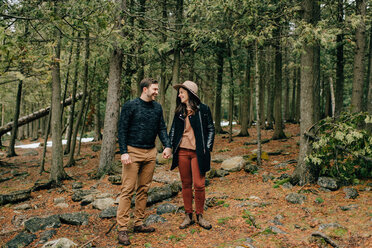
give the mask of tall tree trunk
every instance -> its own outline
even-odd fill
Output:
[[[222,101],[221,97],[222,91],[223,77],[224,57],[224,55],[225,45],[220,43],[216,50],[217,52],[217,72],[216,89],[215,96],[216,94],[215,107],[215,132],[218,133],[224,133],[224,132],[221,126],[221,122],[222,118],[221,113],[221,105]]]
[[[274,99],[275,99],[274,94],[274,87],[273,83],[275,79],[273,78],[272,73],[273,72],[272,68],[275,63],[273,62],[271,58],[271,54],[269,59],[268,57],[268,62],[266,68],[266,81],[268,82],[267,87],[267,104],[266,119],[267,123],[266,125],[266,129],[273,129],[273,119],[274,119],[273,115],[273,111]],[[267,53],[271,53],[271,50],[269,46]]]
[[[16,156],[18,155],[15,153],[15,144],[17,136],[18,130],[18,120],[20,112],[21,99],[22,95],[22,88],[23,82],[21,79],[18,84],[18,88],[17,93],[15,110],[14,115],[14,123],[11,134],[11,138],[9,144],[8,150],[7,157],[11,157]]]
[[[230,75],[229,96],[229,142],[232,142],[232,132],[234,108],[234,78],[232,60],[232,55],[233,55],[232,51],[232,47],[229,41],[229,57]]]
[[[61,34],[57,29],[56,34],[57,43],[54,49],[55,53],[52,59],[52,69],[51,67],[52,75],[52,99],[51,108],[53,109],[51,119],[52,143],[52,160],[50,176],[50,181],[55,185],[60,185],[64,179],[68,178],[67,174],[64,170],[63,165],[63,152],[62,141],[61,110],[62,107],[61,102],[61,88],[60,65],[61,41]],[[57,6],[54,7],[57,9]],[[54,4],[57,5],[57,3]]]
[[[86,103],[87,91],[88,83],[89,77],[88,79],[89,63],[90,52],[89,41],[89,32],[90,31],[86,30],[86,41],[84,65],[84,74],[83,83],[84,81],[83,90],[83,95],[81,103],[79,112],[76,120],[75,125],[73,132],[72,139],[71,148],[70,146],[69,160],[66,165],[68,167],[73,166],[75,163],[74,157],[77,138],[77,136],[79,129],[84,110],[85,104],[88,104]]]
[[[337,19],[339,27],[340,27],[341,33],[337,35],[336,40],[337,47],[336,50],[336,56],[337,60],[336,65],[336,74],[335,97],[336,99],[335,104],[336,102],[335,109],[335,115],[337,116],[343,111],[344,91],[344,51],[344,46],[343,42],[344,36],[343,32],[344,6],[344,0],[338,0],[338,4]]]
[[[318,122],[320,119],[320,43],[317,39],[314,45],[314,111],[314,122]],[[314,18],[314,25],[315,27],[320,20],[320,1],[314,1],[313,4],[314,4],[313,9],[314,14],[313,20]]]
[[[243,83],[243,87],[242,92],[243,90],[242,98],[241,119],[241,130],[238,136],[242,136],[244,137],[249,136],[248,128],[249,122],[249,114],[250,108],[249,110],[250,100],[250,87],[251,87],[250,83],[250,79],[251,75],[250,75],[252,56],[252,49],[250,45],[247,49],[247,55],[245,71],[245,75]]]
[[[45,126],[44,135],[44,139],[43,152],[40,164],[40,168],[39,172],[40,176],[45,170],[45,160],[46,156],[47,146],[48,137],[50,132],[51,124],[52,109],[51,108],[48,117],[46,118],[47,122]]]
[[[313,111],[311,111],[314,107],[314,60],[314,47],[310,44],[303,44],[304,49],[301,58],[301,112],[300,135],[301,133],[300,142],[300,148],[298,162],[297,166],[294,171],[292,177],[292,182],[295,184],[304,185],[314,179],[314,174],[313,176],[310,170],[310,167],[305,160],[305,158],[311,151],[311,145],[309,139],[305,134],[308,130],[314,123],[314,116]],[[313,17],[313,0],[304,0],[303,3],[304,11],[304,15],[303,19],[308,24],[312,24],[311,21]]]
[[[180,41],[176,41],[175,47],[174,50],[174,62],[172,70],[172,84],[173,86],[180,83],[179,81],[180,67],[180,52],[181,50],[180,45]],[[183,13],[183,0],[177,0],[176,3],[176,31],[180,33],[182,29]],[[176,105],[177,91],[173,90],[171,92],[170,107],[168,119],[168,130],[170,130],[172,123],[175,109]]]
[[[296,111],[296,91],[297,83],[296,72],[297,70],[295,66],[293,69],[292,87],[292,96],[291,100],[290,117],[290,121],[293,122],[294,122]]]
[[[110,59],[109,80],[108,85],[106,105],[106,111],[105,115],[103,137],[102,142],[102,146],[100,154],[100,161],[97,173],[97,177],[101,177],[111,170],[112,163],[113,161],[116,148],[116,143],[118,123],[120,108],[120,89],[122,69],[123,59],[123,53],[122,49],[117,45],[119,44],[114,44],[114,49]],[[116,30],[122,30],[122,20],[124,20],[124,17],[120,15],[117,19],[117,23]],[[126,0],[118,0],[118,3],[121,3],[120,8],[121,12],[127,11],[126,4]],[[121,35],[124,36],[123,32]]]
[[[276,40],[274,44],[275,62],[275,74],[274,107],[274,117],[275,121],[274,132],[272,138],[273,140],[286,138],[283,130],[282,109],[282,62],[281,39],[280,41],[281,34],[281,30],[280,25],[274,30],[274,37],[276,37]],[[279,24],[279,20],[277,23]]]
[[[75,111],[76,97],[75,99],[77,89],[78,75],[80,64],[80,37],[81,35],[79,31],[77,38],[78,39],[75,57],[75,67],[73,83],[72,96],[72,101],[70,109],[70,112],[68,120],[68,130],[66,136],[67,134],[67,142],[65,147],[64,154],[70,154],[71,150],[71,142],[73,131],[73,125],[74,121]]]
[[[260,92],[260,85],[259,80],[260,82],[259,76],[260,78],[259,71],[259,65],[258,58],[259,60],[258,51],[258,41],[256,41],[255,44],[255,76],[256,100],[256,108],[257,126],[256,124],[257,132],[257,147],[258,145],[257,154],[257,165],[260,166],[262,165],[261,156],[261,126],[259,123],[261,122],[260,111],[259,112],[260,106],[260,96],[259,98]]]
[[[290,82],[289,84],[290,79],[289,62],[288,55],[288,51],[285,47],[284,52],[284,64],[285,62],[284,71],[284,78],[283,76],[284,82],[284,120],[287,121],[290,119],[290,108],[289,110],[290,102]]]
[[[366,25],[365,21],[366,17],[366,0],[356,0],[356,12],[360,19],[360,23],[358,25],[356,29],[355,38],[356,43],[354,59],[353,76],[353,80],[351,106],[353,112],[361,112],[362,110],[363,89],[364,75],[364,65],[363,60],[364,62],[365,48],[365,33]]]
[[[260,92],[259,96],[260,100],[260,108],[256,110],[260,112],[260,122],[261,128],[265,128],[265,121],[263,117],[265,116],[265,91],[266,87],[269,87],[269,80],[267,80],[268,74],[267,66],[265,62],[266,61],[264,58],[265,56],[269,57],[269,53],[265,53],[262,51],[258,51],[259,61],[258,60],[260,73],[259,82]],[[255,89],[255,84],[254,87]]]
[[[143,54],[144,53],[143,49],[144,39],[143,41],[143,36],[139,36],[137,57],[138,55],[137,78],[138,80],[137,85],[138,89],[137,90],[137,94],[138,98],[141,95],[140,82],[144,77],[144,68],[145,64]],[[139,0],[139,28],[144,30],[145,26],[144,17],[146,9],[146,0]]]
[[[82,126],[80,134],[78,147],[77,154],[79,156],[80,156],[80,152],[82,140],[83,136],[85,132],[86,123],[87,113],[88,113],[91,101],[91,97],[90,94],[89,94],[87,102],[85,109],[84,118],[83,116]]]
[[[367,80],[368,82],[368,88],[367,105],[367,110],[370,116],[371,114],[372,116],[372,29],[371,27],[370,35],[370,39],[369,58],[369,71]],[[370,123],[367,125],[367,129],[372,135],[372,123]]]
[[[300,122],[301,114],[301,80],[301,68],[297,68],[297,77],[296,75],[297,81],[297,90],[296,103],[295,110],[296,108],[295,122],[298,123]]]
[[[101,125],[101,113],[100,109],[101,97],[101,89],[98,87],[94,87],[93,95],[95,96],[94,98],[95,100],[93,105],[94,111],[93,117],[94,119],[94,141],[98,141],[102,140]],[[91,81],[92,84],[94,84],[95,80],[96,71],[96,67],[97,61],[95,61],[94,66],[93,73],[93,77]]]

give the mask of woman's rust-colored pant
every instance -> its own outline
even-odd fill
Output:
[[[178,165],[182,183],[182,194],[184,203],[185,213],[193,213],[192,202],[193,195],[192,184],[194,184],[195,196],[196,214],[202,214],[204,209],[205,195],[205,175],[201,175],[198,164],[196,152],[193,150],[180,148],[178,155],[179,157],[179,163]]]

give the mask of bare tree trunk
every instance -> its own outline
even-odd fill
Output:
[[[218,46],[217,53],[217,74],[216,87],[215,114],[215,129],[216,133],[224,133],[221,126],[221,122],[222,118],[221,113],[221,104],[222,84],[223,76],[224,56],[224,52],[225,48],[223,43]]]
[[[296,123],[298,123],[300,122],[301,114],[300,108],[301,98],[301,68],[298,68],[297,71],[297,77],[296,75],[297,81],[297,86],[296,107],[295,105],[296,112],[295,119]]]
[[[314,122],[318,122],[320,119],[320,45],[320,41],[316,40],[316,42],[314,46],[314,94]],[[313,8],[314,16],[314,25],[318,25],[317,24],[320,20],[320,1],[314,1],[313,4],[314,4]]]
[[[177,84],[179,84],[180,66],[180,41],[177,41],[175,45],[174,52],[174,62],[172,72],[172,84],[173,86]],[[176,3],[176,30],[180,33],[182,29],[183,9],[183,0],[177,0]],[[170,130],[172,123],[175,109],[176,105],[177,91],[173,90],[171,92],[170,107],[168,119],[168,130]]]
[[[370,31],[370,38],[369,57],[369,71],[367,80],[368,82],[368,88],[367,105],[367,110],[370,116],[371,114],[372,116],[372,28]],[[370,124],[367,124],[367,129],[372,135],[372,123],[368,123]]]
[[[290,102],[290,82],[289,84],[290,79],[289,62],[288,55],[288,51],[285,47],[284,54],[284,59],[285,63],[284,70],[284,119],[285,121],[289,121],[290,119],[290,108],[289,110]]]
[[[51,122],[51,118],[52,114],[51,115],[52,110],[53,109],[51,109],[48,116],[46,126],[45,124],[45,129],[44,133],[45,135],[44,140],[43,153],[42,155],[40,168],[39,172],[40,176],[45,170],[45,160],[47,148],[47,142],[50,131]]]
[[[85,130],[86,125],[86,121],[87,113],[88,113],[91,100],[90,94],[89,94],[87,102],[85,109],[85,113],[83,118],[81,131],[79,139],[79,143],[78,148],[77,155],[80,156],[80,152],[82,140]]]
[[[336,66],[336,76],[335,95],[336,99],[335,114],[337,117],[343,110],[344,92],[343,94],[344,88],[344,56],[343,54],[344,46],[343,42],[344,36],[342,28],[341,29],[341,33],[337,35],[336,40],[337,47],[336,50],[336,55],[337,59]],[[344,10],[344,0],[338,0],[338,5],[337,18],[338,24],[341,28],[343,26]]]
[[[119,44],[114,44],[114,49],[110,59],[110,66],[108,88],[107,92],[106,109],[104,124],[104,129],[103,133],[102,146],[100,154],[100,161],[97,173],[97,177],[101,177],[111,170],[112,163],[113,161],[116,148],[116,143],[118,123],[120,108],[120,89],[122,69],[123,59],[123,53],[122,49],[117,45]],[[121,31],[122,27],[122,20],[124,20],[124,16],[119,15],[116,29]],[[127,11],[126,0],[117,0],[121,3],[120,8],[121,12]],[[120,34],[124,37],[124,32]]]
[[[61,89],[60,66],[61,40],[61,34],[57,29],[56,34],[57,43],[54,49],[55,53],[52,59],[52,96],[52,101],[51,106],[53,110],[51,117],[52,143],[52,161],[50,177],[50,181],[55,185],[60,185],[64,179],[68,178],[67,174],[64,170],[63,165],[63,150],[62,143],[61,110],[62,107],[61,102]],[[57,3],[54,4],[57,5]],[[57,6],[54,7],[57,8]]]
[[[365,52],[365,33],[366,25],[365,21],[366,17],[366,0],[356,0],[356,6],[357,14],[360,18],[360,22],[356,28],[355,39],[356,43],[354,59],[353,78],[352,97],[351,102],[352,112],[361,112],[362,110],[363,89],[364,75],[364,62],[363,64]]]
[[[233,123],[232,125],[233,120],[234,108],[234,78],[232,62],[232,54],[233,56],[231,44],[229,42],[229,60],[230,72],[230,76],[229,95],[229,142],[231,142],[233,141],[232,136],[232,129]]]
[[[297,70],[295,66],[293,69],[292,87],[292,96],[291,100],[290,117],[290,121],[293,122],[294,122],[296,111],[296,82],[297,84],[296,72]]]
[[[68,126],[68,130],[66,134],[67,136],[67,142],[65,147],[64,154],[70,154],[71,149],[71,140],[73,132],[73,128],[75,111],[75,107],[76,101],[75,97],[77,89],[78,75],[80,64],[80,36],[81,36],[79,31],[78,34],[77,38],[78,38],[76,51],[75,58],[75,69],[73,82],[72,97],[72,101],[70,109],[70,112],[68,120],[69,121]]]
[[[295,169],[292,176],[292,182],[295,184],[304,185],[314,179],[314,174],[313,176],[310,170],[310,167],[305,160],[305,158],[311,151],[311,145],[309,139],[305,134],[308,130],[314,123],[314,116],[313,112],[314,104],[314,85],[313,87],[314,79],[314,47],[308,44],[304,44],[304,50],[301,56],[301,116],[300,131],[301,135],[300,142],[300,149],[297,167]],[[313,13],[313,0],[303,0],[304,14],[303,20],[309,24],[311,24]]]
[[[286,137],[283,130],[282,109],[282,62],[281,39],[280,41],[281,34],[281,30],[280,25],[278,25],[274,32],[274,36],[276,37],[276,40],[274,44],[275,58],[275,72],[274,101],[274,117],[275,121],[274,132],[272,138],[273,140],[286,138]],[[278,23],[279,24],[279,20]]]
[[[240,136],[244,137],[249,136],[248,128],[249,123],[250,103],[250,97],[251,99],[250,93],[250,89],[253,85],[253,83],[251,87],[250,77],[251,77],[250,73],[251,67],[252,53],[252,49],[250,45],[247,49],[247,57],[245,71],[245,75],[243,83],[243,87],[242,91],[243,91],[242,97],[241,124],[241,130],[238,136]]]
[[[259,112],[260,106],[260,99],[259,97],[261,88],[260,90],[259,80],[260,81],[259,76],[260,78],[259,71],[259,66],[258,57],[259,59],[258,52],[258,43],[256,40],[255,45],[255,78],[256,98],[256,108],[257,126],[256,124],[257,132],[257,147],[258,145],[257,154],[257,165],[260,166],[262,165],[261,154],[261,126],[259,123],[261,122],[260,111]]]
[[[268,62],[267,64],[265,77],[267,78],[266,81],[268,82],[267,87],[267,93],[268,91],[267,98],[267,104],[266,119],[267,123],[266,125],[266,129],[273,129],[273,119],[274,119],[273,115],[273,111],[274,99],[275,99],[274,94],[274,87],[272,82],[276,81],[275,80],[272,76],[272,68],[274,64],[272,60],[268,58]],[[266,53],[271,53],[271,50],[269,46]],[[272,57],[270,54],[270,58]]]
[[[18,84],[18,88],[17,93],[15,110],[14,115],[14,123],[11,134],[11,138],[9,144],[7,155],[7,157],[11,157],[16,156],[18,155],[15,153],[15,144],[17,136],[18,126],[18,120],[20,112],[21,99],[22,95],[22,88],[23,82],[21,79]]]
[[[85,53],[84,72],[84,76],[83,95],[81,103],[79,112],[76,120],[75,125],[73,132],[72,139],[71,148],[70,146],[69,160],[66,165],[68,167],[73,166],[75,163],[74,156],[76,144],[77,136],[79,129],[84,110],[84,105],[88,103],[86,103],[87,91],[88,83],[89,77],[88,79],[89,59],[90,55],[89,38],[89,32],[90,31],[86,30],[86,42]]]
[[[335,91],[334,88],[333,78],[331,76],[329,80],[330,84],[330,93],[331,97],[330,95],[331,101],[331,110],[332,110],[331,114],[333,114],[330,116],[334,117],[335,115],[336,103],[334,91]]]

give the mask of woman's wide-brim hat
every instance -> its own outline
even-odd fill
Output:
[[[198,91],[198,87],[197,84],[191,81],[188,80],[184,82],[185,83],[174,85],[173,87],[174,89],[179,90],[179,88],[183,88],[189,91],[190,92],[200,101],[200,99],[198,95],[197,96]]]

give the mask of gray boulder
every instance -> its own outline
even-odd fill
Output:
[[[344,188],[344,190],[342,191],[344,191],[346,195],[345,196],[346,199],[353,199],[358,198],[356,197],[360,195],[359,194],[357,190],[358,189],[352,188]]]
[[[31,198],[31,190],[29,189],[25,190],[23,190],[12,192],[8,194],[4,194],[0,195],[0,206],[9,203],[16,203],[27,200]]]
[[[328,177],[319,177],[317,183],[320,186],[327,189],[333,190],[337,190],[339,186],[337,185],[337,181],[335,179]]]
[[[164,217],[161,216],[156,214],[151,214],[153,215],[148,216],[144,222],[145,225],[150,225],[156,223],[163,223],[167,221]]]
[[[258,169],[257,165],[253,164],[249,163],[251,162],[246,162],[245,166],[244,167],[244,171],[248,173],[252,173],[252,174],[258,171]]]
[[[69,213],[61,214],[60,217],[60,221],[63,223],[71,225],[87,225],[89,221],[89,216],[87,213],[83,212],[79,212],[75,213]]]
[[[7,248],[14,248],[25,247],[27,246],[34,241],[37,237],[35,234],[31,234],[27,232],[21,232],[13,238],[13,239],[6,243],[4,247]]]
[[[291,193],[287,195],[285,199],[289,202],[295,204],[303,204],[306,199],[306,196],[304,195],[299,194],[295,193]]]
[[[25,210],[32,209],[32,206],[30,204],[26,203],[24,204],[22,204],[14,207],[13,209],[16,210]]]
[[[99,216],[101,218],[115,218],[117,215],[117,211],[118,207],[117,206],[114,206],[107,208],[100,213]]]
[[[52,230],[46,230],[45,232],[41,233],[40,238],[40,239],[39,243],[43,244],[45,243],[53,237],[57,232],[55,229],[50,229]]]
[[[121,175],[112,175],[114,176],[109,176],[108,179],[111,183],[111,184],[116,185],[121,185],[122,181]]]
[[[93,208],[101,210],[103,210],[114,205],[115,201],[114,199],[110,198],[104,198],[102,199],[97,199],[92,203],[93,207]]]
[[[47,228],[59,228],[61,225],[61,223],[58,215],[47,216],[46,218],[34,217],[24,222],[25,229],[32,233],[34,233],[38,231],[43,230]]]
[[[344,206],[340,206],[340,209],[344,211],[347,211],[359,208],[359,205],[357,204],[349,204],[351,205]]]
[[[44,244],[42,248],[70,248],[77,247],[77,244],[70,240],[66,238],[61,238],[59,239],[47,242],[48,243]]]
[[[178,206],[168,203],[163,203],[165,204],[162,204],[157,207],[156,214],[161,215],[167,213],[174,213],[179,209]]]
[[[73,183],[72,184],[72,189],[81,189],[83,187],[83,183],[81,182],[75,182]]]
[[[244,166],[245,165],[245,161],[243,157],[239,156],[237,156],[226,160],[222,163],[221,168],[227,171],[232,172],[240,171]]]

